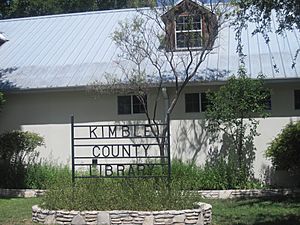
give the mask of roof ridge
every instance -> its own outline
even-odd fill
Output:
[[[137,8],[124,8],[126,9],[117,9],[107,10],[89,11],[84,12],[68,13],[58,14],[48,15],[38,16],[28,17],[16,18],[4,19],[0,20],[0,23],[5,22],[23,21],[30,20],[44,19],[62,17],[66,17],[75,16],[86,15],[99,14],[103,14],[120,12],[124,12],[137,11]],[[139,8],[138,9],[139,10],[151,9],[149,8],[151,7],[142,7],[144,8]]]

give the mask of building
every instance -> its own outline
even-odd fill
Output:
[[[119,66],[124,62],[120,56],[121,51],[112,40],[112,34],[118,27],[118,22],[132,19],[141,12],[134,9],[114,10],[15,19],[0,20],[0,30],[5,38],[0,47],[0,88],[6,95],[7,102],[0,115],[1,132],[14,129],[29,130],[41,134],[45,139],[46,145],[39,149],[41,156],[50,161],[65,163],[70,162],[71,155],[70,150],[70,116],[74,115],[77,123],[118,123],[145,120],[145,116],[139,107],[134,107],[135,96],[121,96],[116,93],[96,95],[88,91],[87,87],[96,80],[106,83],[105,74],[115,74],[122,78],[123,74]],[[254,163],[256,176],[261,177],[262,173],[270,164],[264,157],[264,152],[268,144],[289,121],[300,120],[300,60],[299,56],[293,69],[292,62],[294,51],[300,47],[299,31],[287,32],[285,36],[270,35],[270,44],[266,44],[262,36],[258,34],[253,36],[250,31],[254,25],[249,23],[249,28],[243,35],[246,67],[250,76],[254,78],[262,72],[266,77],[266,84],[271,90],[271,100],[270,117],[261,121],[259,128],[261,135],[254,140],[257,148],[256,159]],[[201,65],[199,69],[199,79],[194,80],[182,93],[171,117],[171,148],[173,157],[188,160],[194,159],[200,164],[204,162],[210,148],[208,144],[208,138],[202,126],[204,116],[203,95],[208,89],[213,89],[224,83],[226,77],[237,72],[239,66],[234,29],[225,24],[218,33],[212,51]],[[176,54],[183,54],[186,44],[184,31],[173,29],[174,44],[170,47],[179,50]],[[165,102],[163,96],[159,99],[158,114],[162,119],[165,112]],[[194,18],[195,23],[194,32],[204,32],[199,18]],[[174,95],[174,87],[171,83],[165,87],[169,96]],[[148,107],[152,107],[154,97],[152,89],[148,95]],[[201,40],[194,39],[192,48],[201,46]],[[184,26],[184,14],[177,23]],[[198,103],[191,108],[187,105],[189,101]],[[182,7],[180,2],[176,7]],[[147,12],[147,8],[142,11]]]

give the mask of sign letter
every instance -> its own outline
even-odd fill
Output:
[[[116,137],[116,126],[109,126],[109,137]],[[111,128],[112,127],[114,128]]]
[[[96,132],[95,132],[97,129],[97,127],[94,127],[92,130],[92,126],[89,127],[90,131],[90,138],[98,138]],[[95,136],[92,136],[93,135]]]
[[[103,145],[102,152],[103,157],[107,158],[110,154],[110,150],[109,146],[105,145],[104,147]],[[106,150],[106,155],[105,152],[105,148]]]
[[[124,176],[124,173],[125,169],[124,165],[117,165],[117,176]]]
[[[108,177],[109,177],[113,175],[112,166],[110,165],[105,165],[105,176]]]
[[[99,158],[100,154],[99,152],[100,151],[100,147],[96,145],[96,146],[93,147],[93,155],[94,157]],[[98,154],[96,154],[96,151]],[[98,151],[98,152],[97,151]]]
[[[129,137],[130,135],[129,126],[124,125],[123,127],[122,125],[122,137]]]

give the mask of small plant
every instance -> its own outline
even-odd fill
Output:
[[[300,121],[293,123],[292,122],[288,124],[276,138],[272,141],[270,145],[266,151],[266,156],[271,159],[272,163],[277,170],[286,170],[292,172],[299,171],[300,167]]]
[[[26,131],[27,132],[19,131],[12,131],[0,135],[0,179],[1,181],[0,186],[6,188],[21,188],[25,186],[24,182],[25,178],[26,170],[27,165],[34,163],[38,155],[39,154],[35,151],[36,147],[41,146],[45,143],[42,137],[35,133]]]

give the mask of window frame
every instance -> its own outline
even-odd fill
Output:
[[[147,96],[146,94],[144,98],[145,100],[145,105],[146,109],[142,110],[141,111],[141,107],[144,105],[140,102],[140,104],[134,103],[136,100],[137,98],[139,101],[139,97],[138,99],[137,95],[120,95],[118,96],[117,97],[117,109],[118,115],[125,115],[140,114],[145,113],[147,108]],[[126,97],[126,98],[130,97],[130,112],[124,113],[120,112],[120,99]]]
[[[178,50],[195,50],[200,49],[204,46],[202,45],[203,39],[202,41],[203,33],[202,20],[203,20],[201,15],[178,15],[175,19],[174,34],[175,39],[174,41],[175,49]],[[188,47],[189,46],[182,47],[178,47],[177,40],[178,33],[179,34],[185,34],[187,33],[199,33],[200,35],[200,46]],[[181,17],[195,17],[198,16],[200,19],[200,23],[199,21],[200,27],[200,29],[195,29],[191,30],[187,29],[188,30],[177,30],[177,19]],[[198,22],[194,22],[191,24],[195,24]],[[184,27],[184,22],[183,25]],[[187,26],[189,25],[188,23]]]

